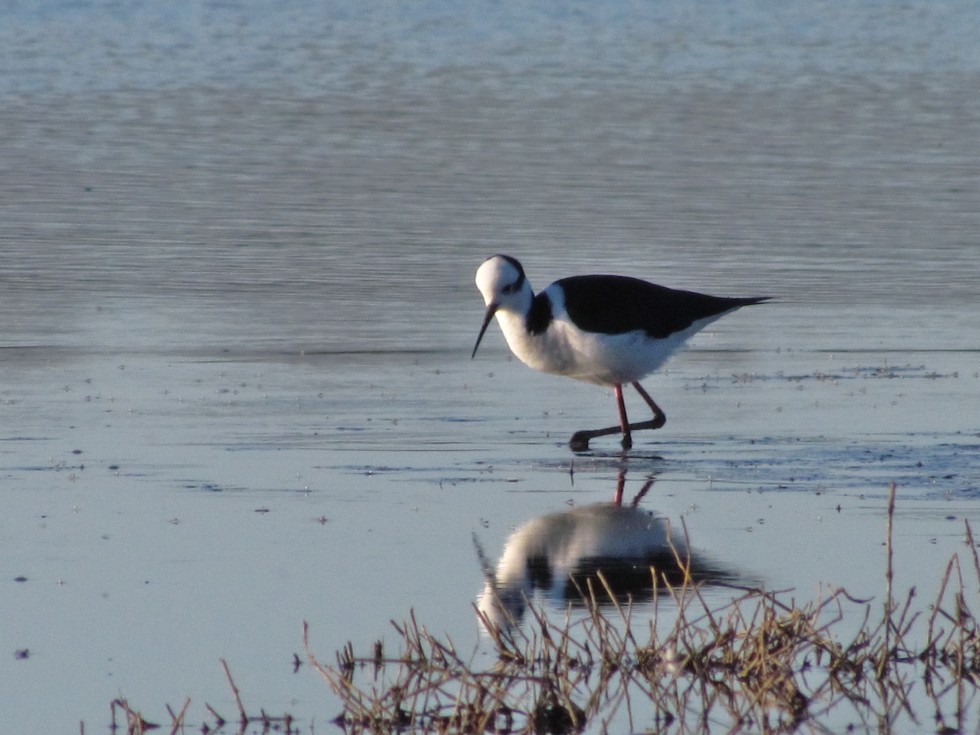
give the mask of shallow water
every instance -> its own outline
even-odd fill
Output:
[[[154,720],[190,695],[200,722],[205,701],[228,713],[234,706],[217,661],[227,659],[247,704],[321,723],[337,709],[309,667],[290,673],[304,619],[323,660],[349,639],[364,650],[412,608],[430,629],[476,645],[479,636],[472,606],[485,582],[472,535],[495,561],[512,531],[534,517],[610,499],[625,464],[627,495],[657,477],[641,506],[686,527],[695,548],[746,577],[808,598],[830,584],[869,597],[883,590],[884,510],[889,481],[899,485],[896,543],[897,583],[930,599],[949,554],[963,551],[964,521],[980,518],[980,280],[980,197],[977,14],[970,4],[831,7],[791,4],[776,16],[760,5],[712,6],[695,16],[681,4],[535,14],[507,6],[461,19],[439,4],[332,12],[307,5],[286,14],[257,1],[239,9],[202,3],[194,11],[55,3],[6,12],[0,84],[0,485],[5,511],[0,522],[0,678],[6,727],[55,732],[105,724],[109,700],[122,693]],[[726,317],[646,384],[670,418],[623,460],[612,438],[577,457],[565,445],[573,430],[613,423],[611,392],[534,373],[510,358],[494,326],[474,362],[468,358],[483,311],[471,278],[481,259],[498,250],[520,257],[536,287],[573,272],[619,272],[724,295],[773,294],[776,302]]]

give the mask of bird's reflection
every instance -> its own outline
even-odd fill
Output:
[[[637,506],[653,484],[650,478],[630,503],[623,504],[625,473],[621,471],[613,502],[588,505],[531,519],[511,534],[494,570],[480,554],[487,582],[478,602],[479,609],[488,623],[504,628],[520,622],[528,602],[538,590],[552,604],[584,604],[593,594],[599,602],[611,602],[610,595],[618,601],[651,600],[657,589],[702,583],[720,584],[735,582],[738,575],[691,551],[685,535],[672,528],[669,520]]]

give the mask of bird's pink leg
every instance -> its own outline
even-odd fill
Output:
[[[573,451],[584,451],[588,449],[590,440],[598,437],[621,433],[623,437],[622,443],[624,450],[632,447],[631,435],[632,431],[647,429],[660,429],[666,422],[666,415],[652,398],[638,382],[632,382],[633,386],[652,410],[654,415],[652,420],[630,424],[627,418],[621,384],[613,385],[620,417],[620,425],[594,430],[584,430],[576,432],[572,437],[569,443]]]
[[[639,382],[633,382],[632,385],[646,402],[653,412],[654,415],[653,424],[650,428],[656,429],[662,427],[666,422],[666,415],[660,408],[652,398],[640,384]]]
[[[627,415],[625,406],[623,393],[621,384],[614,384],[614,393],[617,403],[620,421],[621,430],[623,435],[622,442],[623,449],[629,449],[632,445],[630,426]]]

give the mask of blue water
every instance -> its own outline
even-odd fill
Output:
[[[312,2],[191,2],[187,3],[77,2],[9,3],[3,10],[0,59],[3,94],[91,93],[194,88],[278,89],[312,96],[442,82],[462,86],[478,80],[502,89],[549,91],[580,89],[581,81],[689,85],[746,83],[752,86],[805,82],[820,77],[893,77],[976,73],[980,67],[978,10],[969,0],[939,3],[921,1],[902,3],[854,3],[680,2],[544,3],[531,8],[519,2],[322,3]]]
[[[639,440],[628,467],[630,489],[657,475],[643,506],[687,525],[697,548],[748,577],[810,597],[826,582],[871,597],[881,589],[882,507],[888,481],[899,481],[899,580],[928,596],[948,556],[962,549],[962,520],[977,522],[980,298],[980,11],[970,2],[723,2],[507,3],[20,2],[0,9],[0,448],[0,690],[4,727],[20,731],[94,731],[104,725],[109,700],[122,692],[157,722],[189,695],[199,724],[205,700],[227,714],[235,708],[216,661],[227,658],[249,705],[321,722],[337,712],[316,675],[288,673],[304,619],[322,661],[349,639],[363,649],[414,608],[430,629],[478,642],[471,606],[484,581],[471,541],[476,531],[493,563],[512,531],[532,518],[611,497],[621,464],[613,441],[582,458],[564,446],[572,430],[611,423],[615,408],[608,392],[533,373],[509,359],[495,326],[469,360],[483,308],[471,278],[483,257],[500,250],[521,258],[535,287],[576,272],[619,272],[722,295],[772,294],[774,303],[725,318],[647,384],[670,418],[665,430]]]

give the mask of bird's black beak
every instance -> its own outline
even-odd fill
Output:
[[[495,303],[491,303],[487,307],[484,320],[470,358],[474,358],[480,343],[495,313],[499,307],[499,305]]]

